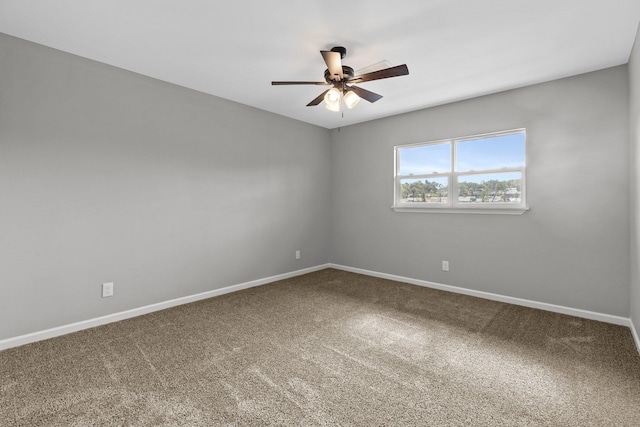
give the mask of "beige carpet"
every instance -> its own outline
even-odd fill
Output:
[[[640,359],[627,328],[329,269],[311,274],[0,352],[0,426],[177,425],[210,426],[219,425],[456,425],[640,426]]]

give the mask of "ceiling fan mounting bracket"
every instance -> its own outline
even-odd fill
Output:
[[[340,53],[341,57],[341,59],[344,59],[346,56],[346,48],[341,46],[336,46],[331,49],[332,52],[336,52]]]

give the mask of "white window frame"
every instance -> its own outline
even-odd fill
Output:
[[[453,213],[492,214],[510,214],[521,215],[529,209],[526,200],[526,128],[503,131],[425,142],[399,145],[394,147],[394,202],[392,209],[397,212]],[[521,167],[467,171],[458,172],[456,168],[457,160],[457,143],[490,137],[511,135],[519,133],[525,134],[525,165]],[[459,203],[458,198],[458,176],[479,175],[520,171],[521,177],[521,203],[477,203]],[[451,166],[449,171],[440,173],[399,175],[400,167],[400,149],[442,144],[450,143],[451,155]],[[448,180],[448,203],[424,203],[420,202],[408,203],[401,203],[402,194],[401,185],[402,179],[427,179],[447,176]]]

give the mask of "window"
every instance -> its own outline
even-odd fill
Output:
[[[523,214],[527,209],[525,194],[525,169],[526,133],[524,129],[416,144],[395,146],[395,165],[394,210],[401,211],[492,213],[506,213]]]

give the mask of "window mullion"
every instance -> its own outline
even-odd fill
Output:
[[[444,172],[442,173],[421,174],[417,175],[398,175],[397,178],[402,179],[424,179],[443,177],[448,177],[450,176],[450,172]]]
[[[456,149],[457,141],[453,140],[451,142],[451,171],[449,179],[450,195],[450,201],[449,205],[452,207],[457,207],[457,201],[458,183],[456,174],[457,156],[457,151]]]

